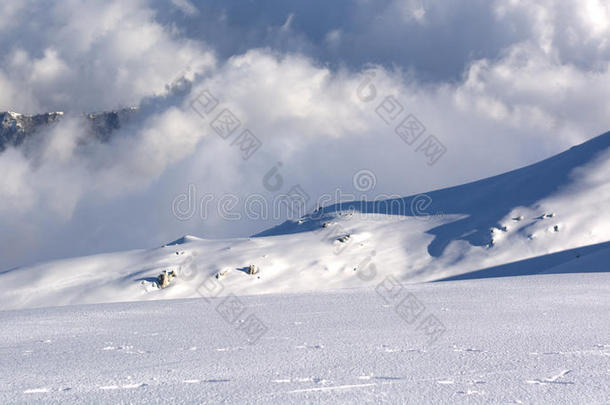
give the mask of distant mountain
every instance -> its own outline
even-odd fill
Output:
[[[20,146],[26,139],[42,129],[48,127],[59,120],[64,116],[62,112],[49,113],[34,115],[25,115],[9,111],[0,113],[0,152],[11,146]]]
[[[60,121],[64,116],[64,112],[54,112],[32,115],[21,114],[9,111],[10,112],[0,112],[0,152],[11,146],[16,147],[20,146],[26,140],[39,133]],[[94,138],[102,142],[107,142],[110,138],[112,133],[131,120],[137,112],[138,108],[126,108],[114,111],[85,114],[82,116],[86,123],[90,135]]]
[[[460,185],[416,195],[390,200],[345,202],[327,206],[304,217],[299,221],[288,221],[253,236],[259,237],[303,232],[320,227],[322,223],[333,220],[337,212],[349,212],[394,215],[405,217],[418,216],[418,206],[423,205],[424,215],[462,215],[461,219],[430,229],[427,233],[434,237],[428,246],[428,253],[434,257],[440,257],[451,242],[464,241],[471,246],[485,246],[490,242],[490,227],[502,228],[501,224],[507,222],[514,228],[525,229],[525,223],[539,223],[540,218],[513,220],[511,216],[518,217],[520,211],[536,212],[545,203],[560,216],[573,215],[578,212],[581,225],[585,225],[585,218],[591,220],[586,225],[597,229],[610,240],[610,228],[604,232],[594,224],[600,221],[606,210],[599,212],[590,208],[595,205],[610,204],[610,194],[606,193],[610,185],[610,181],[588,180],[581,185],[584,168],[599,159],[607,163],[603,153],[610,153],[610,131],[561,153],[537,163],[499,175]],[[570,206],[553,207],[549,199],[570,185],[574,188],[570,202],[576,205],[581,195],[591,194],[590,205],[569,207]],[[610,165],[609,161],[604,167],[599,160],[600,172]]]

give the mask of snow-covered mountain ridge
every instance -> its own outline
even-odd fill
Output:
[[[33,115],[25,115],[9,111],[7,112],[0,112],[0,152],[10,146],[18,146],[23,143],[26,138],[32,135],[37,131],[48,126],[57,121],[63,116],[63,112],[57,112]]]
[[[54,112],[30,115],[8,111],[6,112],[0,112],[0,152],[11,146],[16,147],[20,146],[25,140],[46,129],[52,125],[58,122],[65,116],[63,112]],[[121,125],[129,121],[137,111],[137,108],[126,108],[120,110],[104,112],[85,114],[81,116],[85,121],[88,131],[90,135],[101,141],[107,141],[113,131],[119,129]]]
[[[0,272],[0,281],[5,288],[0,293],[0,303],[5,309],[55,305],[199,297],[205,294],[224,295],[231,293],[241,295],[295,292],[373,287],[389,275],[405,283],[433,281],[451,278],[473,278],[548,273],[608,272],[610,252],[610,184],[610,132],[539,163],[497,176],[458,186],[426,193],[424,204],[419,207],[417,200],[423,195],[406,197],[396,204],[391,201],[344,203],[325,207],[296,221],[290,221],[250,238],[213,240],[185,237],[163,247],[55,261]],[[167,289],[157,289],[156,278],[164,270],[175,271],[178,275]],[[260,272],[253,275],[247,273],[249,265],[255,265]],[[397,207],[415,207],[417,210],[401,210]]]

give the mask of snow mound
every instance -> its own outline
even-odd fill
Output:
[[[178,239],[166,244],[165,246],[173,246],[185,244],[200,241],[204,240],[203,239],[190,235],[184,235],[184,236]]]

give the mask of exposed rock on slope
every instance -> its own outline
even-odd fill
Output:
[[[12,112],[4,112],[0,114],[0,152],[10,146],[17,146],[23,143],[25,139],[40,130],[49,126],[60,119],[63,115],[63,112],[58,112],[33,115],[25,115]]]
[[[56,123],[64,117],[63,112],[56,112],[32,115],[28,115],[11,112],[0,112],[0,153],[10,146],[18,147],[27,139]],[[119,110],[107,112],[93,113],[84,115],[85,122],[90,136],[102,142],[107,142],[110,138],[112,133],[131,120],[138,110],[135,108],[127,108]]]

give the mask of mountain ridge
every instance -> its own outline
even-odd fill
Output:
[[[528,188],[528,193],[518,194],[518,205],[527,206],[557,191],[564,183],[569,181],[570,174],[575,167],[579,167],[591,161],[605,150],[610,150],[610,131],[598,136],[541,161],[494,176],[420,194],[387,200],[362,202],[358,201],[336,203],[322,208],[317,212],[309,214],[300,220],[301,224],[295,221],[290,220],[252,236],[257,237],[304,231],[308,229],[307,222],[313,222],[315,226],[331,219],[333,213],[345,211],[353,212],[411,216],[415,215],[462,214],[473,214],[473,209],[494,211],[498,222],[506,215],[515,204],[514,199],[510,199],[510,205],[505,204],[507,194],[513,195],[520,189]],[[487,220],[482,227],[471,219],[465,218],[458,229],[455,223],[450,226],[455,229],[451,236],[468,234],[467,240],[475,246],[485,246],[489,241]],[[439,239],[429,250],[431,254],[438,256],[452,238],[441,238],[446,227],[430,231]],[[425,212],[415,213],[410,209],[419,196],[427,196]]]
[[[0,112],[0,153],[10,147],[19,147],[27,140],[33,137],[56,124],[67,115],[63,112],[51,112],[36,114],[23,114],[12,111]],[[79,114],[77,117],[84,119],[86,128],[89,135],[93,138],[101,142],[106,142],[111,138],[112,134],[130,121],[135,116],[139,109],[136,107],[131,107],[115,110],[102,112]]]

